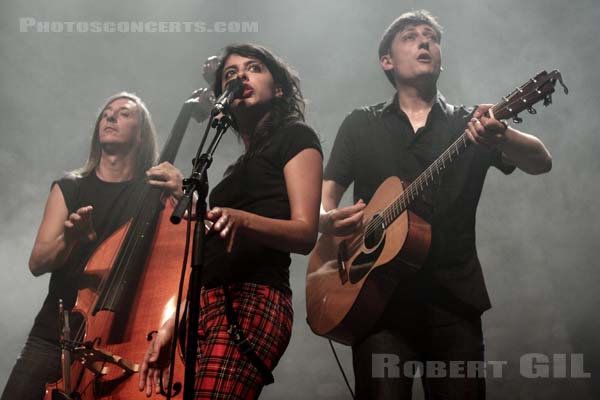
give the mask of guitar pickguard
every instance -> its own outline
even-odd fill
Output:
[[[354,284],[358,282],[366,276],[372,268],[382,252],[385,245],[386,239],[384,234],[380,242],[374,250],[368,253],[362,252],[355,258],[350,267],[349,275],[350,279],[350,282]]]

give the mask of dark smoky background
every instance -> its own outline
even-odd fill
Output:
[[[599,239],[598,214],[599,142],[597,138],[599,101],[597,72],[600,61],[600,4],[593,0],[421,1],[200,1],[94,2],[75,0],[4,2],[0,6],[1,79],[0,150],[1,223],[0,248],[2,279],[0,285],[0,389],[4,384],[48,289],[48,275],[36,278],[29,273],[27,262],[52,180],[85,163],[93,123],[105,98],[121,90],[133,91],[144,99],[153,115],[161,145],[165,141],[182,103],[192,90],[206,85],[201,75],[203,61],[230,43],[253,42],[267,46],[299,70],[307,103],[307,120],[320,134],[327,160],[340,121],[355,107],[387,100],[394,92],[378,66],[377,47],[382,32],[398,14],[413,9],[426,8],[439,18],[445,30],[442,42],[444,69],[438,87],[455,104],[493,103],[543,69],[560,69],[571,92],[567,97],[558,89],[550,108],[537,107],[538,115],[525,115],[521,129],[540,137],[553,154],[554,168],[548,175],[533,177],[518,171],[508,177],[495,170],[490,170],[478,211],[478,249],[494,307],[483,316],[487,360],[507,361],[502,378],[488,378],[488,399],[595,399],[600,395],[599,297],[600,272],[595,243]],[[264,399],[346,399],[350,398],[327,342],[313,334],[305,322],[304,283],[307,257],[294,256],[291,269],[295,308],[295,325],[291,344],[275,372],[276,384],[265,388]],[[44,21],[204,21],[210,29],[214,22],[256,22],[257,32],[123,33],[52,33],[20,32],[20,17]],[[592,378],[524,378],[519,372],[519,357],[528,353],[583,355],[585,370]],[[209,180],[214,185],[242,148],[233,134],[227,135],[218,150]],[[186,174],[204,127],[192,121],[175,164]],[[352,381],[350,348],[337,345],[341,360]],[[416,385],[417,399],[422,396],[420,385]]]

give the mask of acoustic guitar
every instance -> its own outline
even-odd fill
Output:
[[[464,133],[410,184],[406,186],[398,177],[390,177],[381,184],[364,210],[363,228],[355,234],[343,237],[322,234],[309,258],[306,289],[307,321],[314,333],[348,345],[354,344],[366,335],[381,316],[390,297],[405,276],[418,270],[428,255],[431,239],[431,226],[409,208],[444,170],[472,144]],[[494,117],[501,120],[511,118],[516,123],[523,121],[517,114],[525,109],[532,114],[536,113],[532,106],[541,100],[548,107],[557,80],[568,93],[558,69],[549,73],[543,71],[515,90],[491,108]]]

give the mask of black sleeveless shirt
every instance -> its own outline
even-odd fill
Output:
[[[58,342],[59,330],[58,301],[62,299],[66,309],[72,309],[76,301],[78,282],[79,278],[85,267],[87,261],[96,247],[133,216],[139,202],[139,198],[145,183],[145,179],[139,179],[123,182],[107,182],[100,180],[93,171],[89,176],[81,177],[76,177],[68,175],[52,183],[52,187],[58,185],[63,195],[69,214],[73,213],[79,208],[89,205],[93,206],[92,219],[97,238],[94,242],[78,244],[73,250],[64,266],[52,273],[49,286],[49,292],[40,311],[35,320],[31,335]],[[78,323],[76,316],[72,321],[72,332],[76,331]]]

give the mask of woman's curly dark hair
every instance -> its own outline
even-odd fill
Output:
[[[300,87],[300,80],[298,75],[293,69],[263,46],[251,44],[228,45],[220,57],[219,64],[217,68],[213,90],[216,97],[220,96],[222,92],[221,88],[223,69],[228,58],[234,54],[244,57],[257,59],[263,63],[273,76],[275,86],[281,89],[283,95],[272,99],[271,109],[265,121],[259,126],[250,139],[250,146],[233,167],[243,163],[265,149],[272,134],[279,128],[296,121],[304,121],[305,102]],[[232,126],[237,132],[237,126],[233,117]]]

